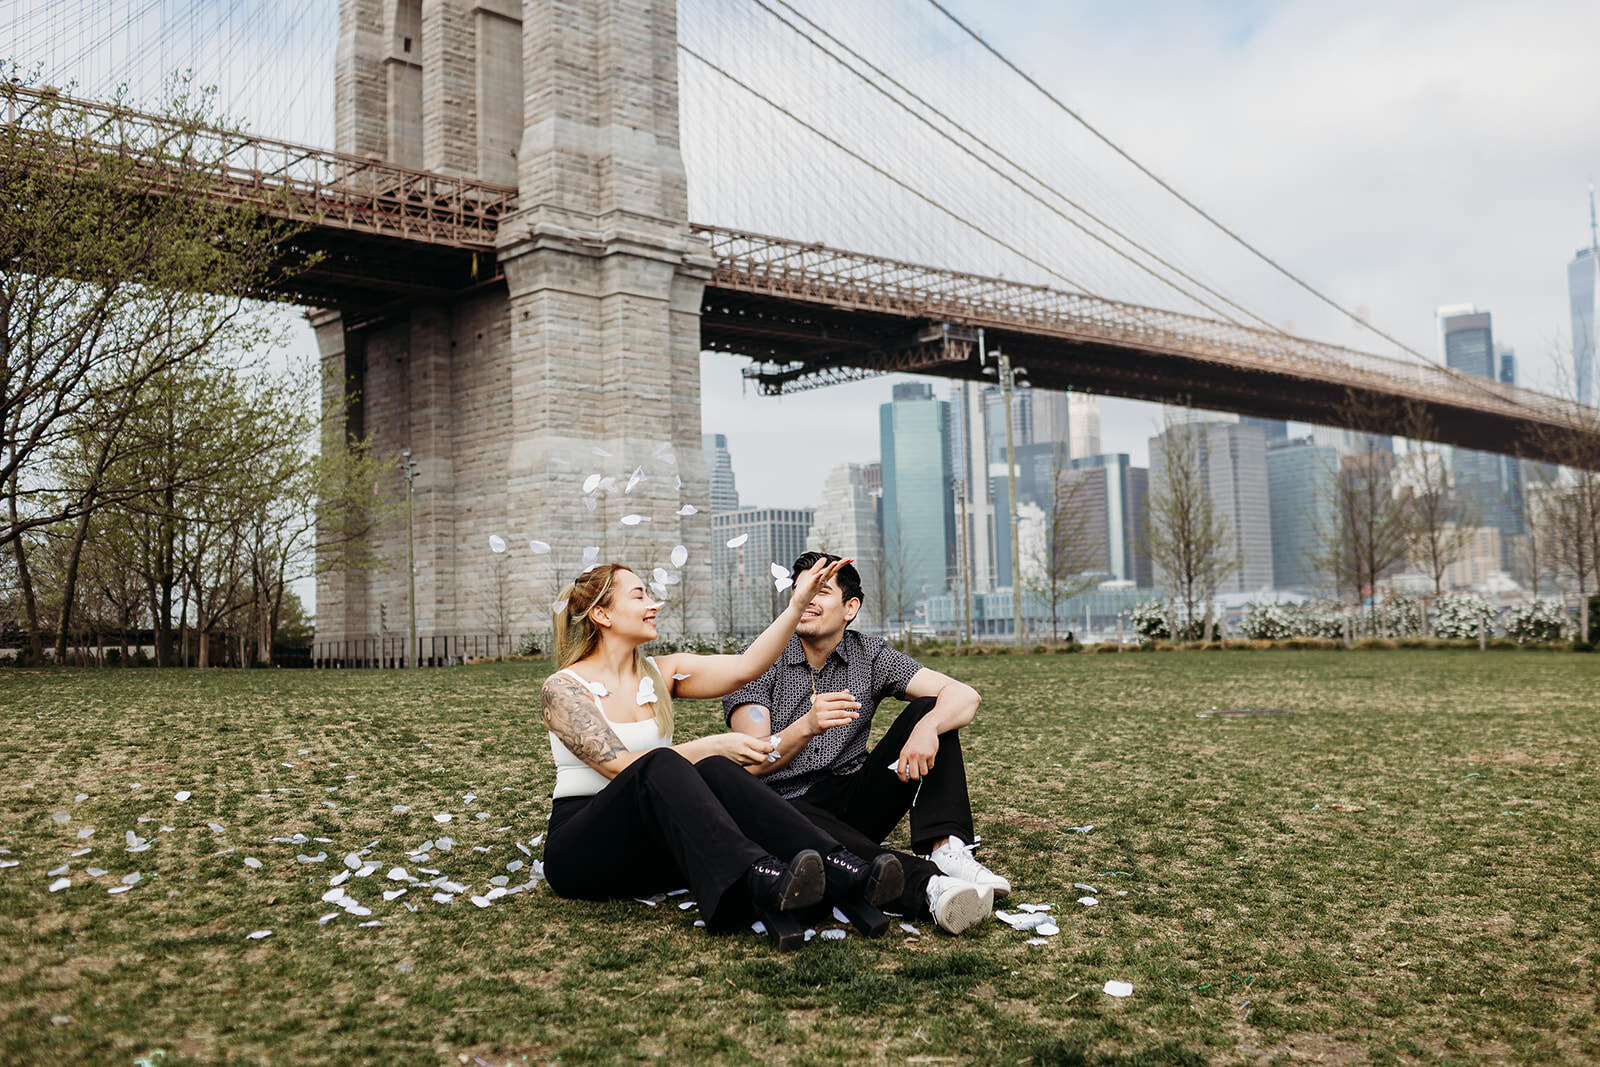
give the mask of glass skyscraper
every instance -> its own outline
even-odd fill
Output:
[[[1511,468],[1500,455],[1457,447],[1453,451],[1454,492],[1471,501],[1480,514],[1479,525],[1497,529],[1505,539],[1520,532],[1521,517],[1514,508],[1518,491],[1508,484]],[[1491,313],[1473,308],[1440,308],[1439,316],[1445,360],[1451,369],[1491,380],[1499,380],[1501,367],[1494,344]],[[1506,350],[1505,370],[1514,374],[1514,357]]]
[[[869,582],[875,577],[881,588],[872,592],[891,614],[909,616],[908,607],[945,591],[954,560],[955,526],[952,488],[951,405],[934,397],[931,386],[922,381],[894,385],[891,402],[880,406],[880,435],[882,474],[883,559],[880,576],[863,575]]]
[[[1594,190],[1590,188],[1591,242],[1589,247],[1579,251],[1568,266],[1568,276],[1576,400],[1587,405],[1600,405],[1600,384],[1596,378],[1597,351],[1600,347],[1600,324],[1597,320],[1597,312],[1600,308],[1600,229],[1596,223]]]
[[[1322,537],[1334,527],[1333,478],[1339,466],[1340,454],[1338,448],[1317,443],[1312,437],[1270,441],[1266,455],[1274,585],[1277,589],[1311,593],[1327,586],[1315,560],[1322,549]]]
[[[739,497],[731,464],[731,457],[726,436],[722,434],[702,434],[702,448],[709,479],[711,512],[716,513],[739,509]]]

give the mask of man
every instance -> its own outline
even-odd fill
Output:
[[[882,851],[880,844],[909,812],[912,848],[928,858],[898,852],[906,881],[900,909],[910,915],[926,915],[949,932],[958,933],[990,913],[994,896],[1009,893],[1009,883],[972,858],[973,822],[957,730],[971,722],[981,698],[970,686],[925,667],[876,638],[848,629],[863,601],[859,572],[846,562],[809,603],[783,655],[761,678],[723,698],[725,716],[731,729],[775,740],[777,747],[767,763],[750,769],[858,855],[870,856]],[[872,751],[866,749],[872,718],[881,700],[888,696],[910,701]],[[820,559],[839,560],[837,556],[808,551],[794,562],[796,575]]]

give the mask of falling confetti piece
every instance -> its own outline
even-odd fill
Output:
[[[599,486],[603,476],[600,472],[588,475],[583,484],[583,494],[592,494]]]
[[[611,458],[613,454],[602,447],[594,446],[592,450],[595,455],[607,458]]]
[[[624,490],[625,494],[631,493],[638,484],[646,479],[641,466],[636,468],[630,476]]]
[[[674,547],[671,554],[671,563],[676,568],[682,568],[688,560],[689,553],[686,546],[680,544]]]
[[[500,536],[492,533],[489,537],[489,544],[491,551],[497,554],[505,552],[507,547],[506,541]]]
[[[793,585],[793,580],[786,575],[785,576],[774,580],[775,589],[780,592],[784,591]]]
[[[623,526],[636,526],[642,523],[646,523],[651,521],[649,517],[636,513],[623,516],[620,521]]]
[[[583,498],[583,502],[588,511],[592,513],[596,511],[597,506],[597,502],[595,498],[591,496],[587,496]]]
[[[1110,980],[1105,983],[1103,988],[1105,993],[1114,997],[1127,997],[1131,995],[1134,987],[1129,983],[1121,981]]]
[[[535,554],[547,554],[551,552],[551,546],[547,542],[536,539],[530,539],[529,544],[530,550]]]
[[[246,939],[259,940],[264,939],[272,935],[273,931],[269,929],[263,929],[254,931],[246,935]]]
[[[593,568],[598,565],[599,550],[599,546],[588,546],[583,549],[582,558],[583,569],[585,572]]]
[[[566,611],[568,605],[568,601],[565,597],[554,601],[551,606],[553,614],[560,615]]]
[[[769,565],[770,573],[774,579],[784,578],[789,576],[789,569],[778,563],[772,561]]]
[[[71,879],[66,877],[61,877],[52,882],[49,886],[49,892],[53,893],[62,890],[71,886]]]
[[[691,516],[698,513],[698,508],[691,504],[684,504],[677,510],[676,514],[681,517]]]
[[[179,802],[184,802],[191,798],[191,792],[183,789],[174,795],[174,799]]]
[[[743,546],[749,540],[749,533],[744,533],[729,539],[726,543],[726,547],[732,549],[736,549]]]

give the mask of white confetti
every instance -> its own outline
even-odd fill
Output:
[[[789,577],[789,569],[778,563],[772,561],[769,565],[770,573],[775,580],[782,578]]]
[[[823,940],[844,940],[847,936],[847,931],[840,929],[828,929],[820,932],[818,936]]]
[[[671,563],[676,568],[682,568],[688,560],[689,553],[686,546],[680,544],[674,547],[671,553]]]
[[[594,446],[592,450],[595,455],[607,458],[611,458],[613,454],[600,446]]]
[[[386,902],[391,901],[405,895],[409,890],[405,887],[401,887],[397,889],[383,891],[382,896]]]
[[[453,815],[450,813],[438,813],[433,816],[434,821],[441,824],[448,823],[453,819]]]
[[[350,870],[342,870],[331,878],[329,882],[330,886],[339,886],[347,882],[354,872]]]
[[[552,602],[551,608],[554,615],[561,615],[566,611],[568,604],[568,598],[561,598]]]
[[[490,906],[491,901],[487,897],[479,895],[473,895],[469,897],[471,903],[480,908],[486,908]]]
[[[66,877],[61,877],[52,882],[49,886],[49,892],[53,893],[71,887],[71,879]]]
[[[208,822],[208,828],[214,833],[223,833],[225,828],[221,824],[214,822]]]
[[[78,793],[75,797],[75,802],[81,802],[88,799],[88,795],[83,793]]]
[[[261,861],[254,857],[245,857],[243,861],[244,865],[253,869],[260,869],[262,865]]]
[[[1020,910],[1031,913],[1044,912],[1052,910],[1052,904],[1018,904]]]
[[[136,884],[142,880],[142,873],[135,871],[125,875],[121,878],[122,883],[131,886]]]
[[[497,554],[505,552],[507,548],[507,544],[503,537],[497,534],[491,534],[489,537],[489,544],[491,551]]]
[[[912,924],[903,922],[899,924],[901,929],[908,934],[915,936],[920,936],[920,930]]]
[[[90,867],[85,869],[85,873],[88,877],[95,878],[105,875],[108,872],[104,869],[96,867]]]
[[[1036,938],[1030,938],[1025,941],[1026,944],[1033,946],[1037,946],[1044,945],[1049,943],[1046,938],[1038,937]]]
[[[246,935],[246,939],[259,940],[264,939],[272,935],[273,931],[269,929],[263,929],[254,931]]]
[[[742,547],[749,539],[749,534],[745,533],[736,536],[730,539],[726,543],[726,548],[735,549]]]
[[[321,916],[318,920],[319,925],[325,925],[330,921],[334,919],[338,916],[339,912],[332,912]]]
[[[698,513],[698,508],[691,504],[684,504],[677,510],[676,514],[681,517],[691,516]]]
[[[583,549],[582,558],[582,566],[584,573],[598,565],[599,550],[599,546],[588,546]]]
[[[52,877],[62,876],[70,872],[70,865],[62,865],[47,872],[47,876]]]
[[[184,802],[191,798],[191,791],[183,790],[178,792],[174,795],[174,799],[179,802]]]
[[[1082,889],[1088,893],[1093,894],[1098,892],[1097,888],[1091,885],[1080,883],[1074,883],[1074,888]]]
[[[1053,923],[1047,922],[1041,924],[1035,928],[1035,932],[1040,935],[1047,936],[1053,936],[1059,933],[1059,927]]]
[[[1105,993],[1114,997],[1127,997],[1131,995],[1133,991],[1133,987],[1131,983],[1114,980],[1108,980],[1103,987]]]
[[[1088,825],[1068,827],[1066,832],[1079,833],[1086,833],[1091,831],[1095,828],[1093,823]]]
[[[115,885],[117,886],[108,887],[107,891],[108,895],[118,895],[130,891],[133,887],[129,885]]]
[[[536,539],[530,539],[529,544],[530,550],[535,554],[543,555],[551,552],[551,546],[547,542]]]
[[[393,806],[392,811],[395,813],[408,813],[411,809],[410,805],[398,804]]]
[[[12,860],[4,860],[0,862],[0,869],[13,868],[18,866],[20,861]]]
[[[52,813],[51,817],[54,822],[58,824],[65,824],[70,821],[70,814],[64,811],[57,811]]]
[[[674,681],[679,681],[684,680],[692,676],[691,673],[675,673],[672,677]]]
[[[353,871],[357,870],[364,864],[359,854],[353,852],[343,856],[343,865]]]
[[[624,491],[625,494],[631,493],[638,484],[646,479],[641,466],[636,468],[627,481]]]
[[[382,921],[374,919],[369,921],[358,924],[358,927],[363,928],[382,927]]]
[[[389,870],[386,877],[390,880],[397,881],[405,881],[410,880],[410,876],[404,867],[395,866]]]
[[[336,902],[342,899],[346,896],[346,890],[341,887],[336,887],[326,891],[321,897],[322,902]]]
[[[1086,907],[1096,906],[1099,902],[1097,898],[1092,896],[1085,896],[1078,898],[1077,902]]]
[[[86,827],[80,829],[77,833],[77,838],[80,840],[85,840],[91,837],[95,832],[95,828],[91,827]]]
[[[583,484],[583,494],[592,494],[600,485],[603,475],[599,473],[594,473],[587,476]]]
[[[685,911],[697,907],[697,902],[693,901],[685,901],[678,904],[679,909]]]
[[[785,576],[774,580],[775,589],[780,593],[793,585],[793,580],[786,575]]]
[[[440,892],[435,892],[432,896],[432,900],[439,903],[448,904],[452,903],[454,898],[451,894]]]
[[[315,857],[304,854],[299,854],[296,856],[297,862],[304,864],[315,864],[323,862],[327,859],[327,852],[321,851]]]
[[[651,521],[650,517],[640,514],[632,513],[622,517],[620,521],[622,525],[631,527],[636,526],[642,523],[646,523]]]

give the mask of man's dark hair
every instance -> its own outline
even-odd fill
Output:
[[[853,563],[847,563],[838,570],[834,579],[840,590],[844,601],[854,599],[864,604],[860,576]],[[820,560],[825,560],[831,563],[842,558],[836,555],[813,551],[809,551],[800,555],[794,562],[790,577],[798,578],[799,574],[813,566]]]

